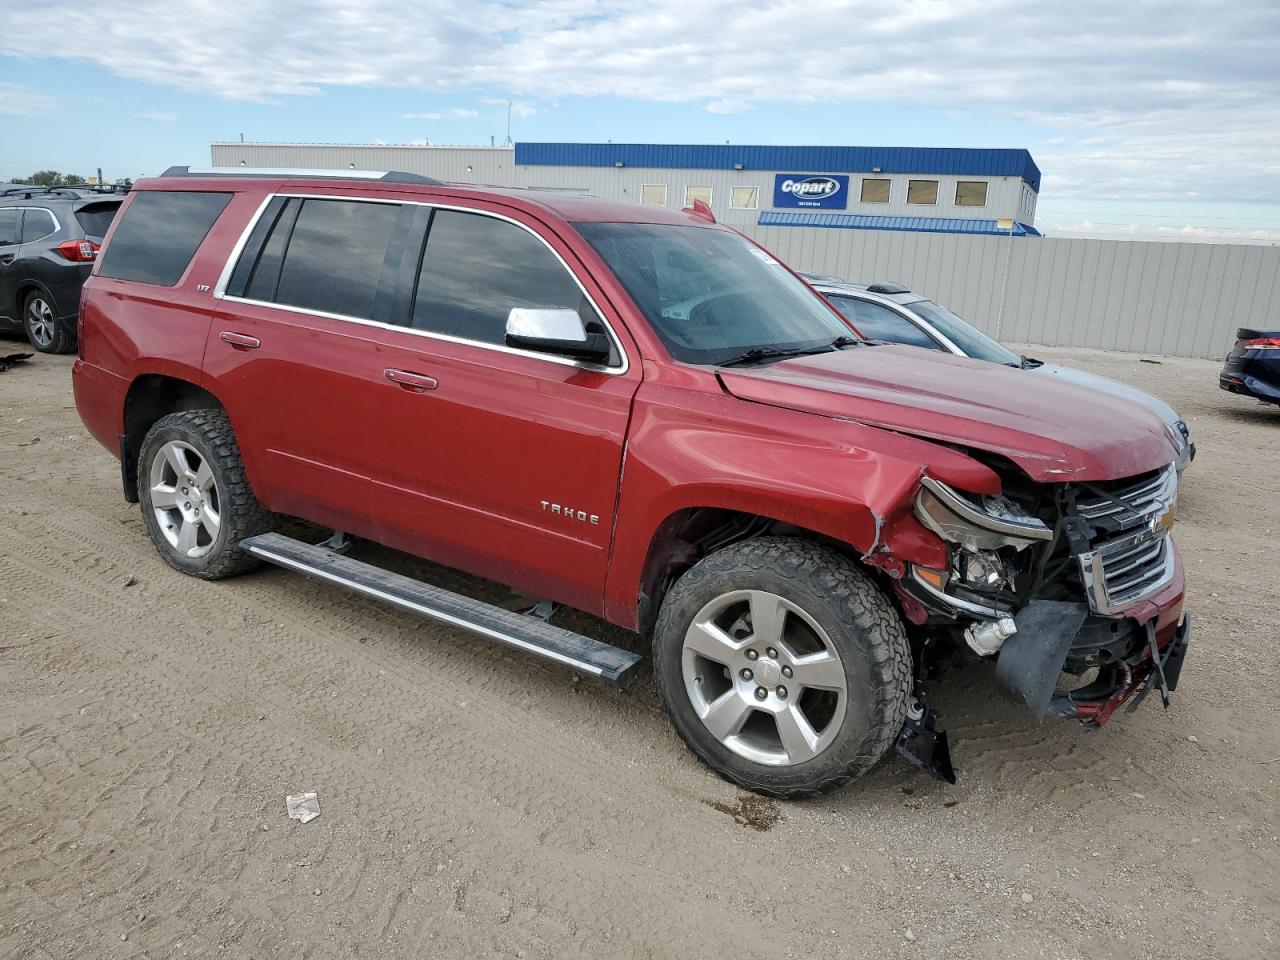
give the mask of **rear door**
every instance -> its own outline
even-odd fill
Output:
[[[299,196],[275,196],[265,205],[218,297],[205,352],[204,371],[229,409],[241,443],[255,463],[253,482],[259,497],[271,509],[364,536],[371,536],[371,478],[386,450],[370,432],[377,407],[388,391],[380,329],[390,319],[388,294],[414,211],[390,200]]]
[[[543,224],[514,210],[479,205],[466,209],[434,208],[419,269],[407,271],[412,296],[398,319],[406,326],[383,331],[385,377],[409,376],[385,381],[369,430],[385,440],[377,477],[377,519],[382,541],[579,608],[595,611],[600,606],[631,401],[641,376],[615,331],[621,328],[601,292],[561,238]],[[600,324],[615,342],[609,363],[595,365],[508,347],[505,342],[506,315],[516,306],[575,309],[587,324]]]

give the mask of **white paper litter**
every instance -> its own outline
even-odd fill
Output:
[[[297,820],[304,825],[320,815],[318,796],[317,792],[308,792],[298,795],[290,795],[286,797],[286,802],[288,817]]]

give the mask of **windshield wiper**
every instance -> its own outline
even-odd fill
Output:
[[[859,346],[864,342],[854,337],[843,335],[834,339],[829,345],[837,349],[850,346]]]
[[[767,360],[786,358],[826,351],[828,347],[814,348],[781,348],[765,346],[766,347],[754,347],[737,356],[719,363],[719,366],[726,367],[751,364]]]
[[[1043,365],[1043,361],[1033,358],[1021,355],[1020,360],[1021,367],[1025,369],[1032,369]]]

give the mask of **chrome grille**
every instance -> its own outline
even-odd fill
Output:
[[[1100,614],[1117,613],[1151,596],[1167,585],[1174,576],[1174,553],[1164,517],[1176,499],[1177,473],[1173,466],[1157,473],[1114,485],[1104,495],[1086,486],[1076,500],[1076,510],[1081,517],[1092,523],[1104,522],[1113,531],[1094,540],[1090,550],[1078,556],[1082,578],[1091,607]]]

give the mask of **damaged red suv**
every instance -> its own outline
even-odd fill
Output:
[[[1179,443],[1152,412],[1076,385],[952,356],[861,342],[838,314],[784,266],[698,206],[681,212],[537,192],[447,184],[406,174],[173,170],[137,185],[114,224],[84,294],[74,383],[78,410],[93,435],[121,461],[124,497],[137,503],[160,557],[185,574],[216,580],[271,562],[616,684],[632,679],[642,657],[555,624],[562,603],[650,637],[657,690],[678,732],[698,757],[731,781],[772,796],[811,796],[864,773],[893,748],[935,775],[954,780],[947,742],[924,696],[928,665],[944,647],[996,659],[995,680],[1035,713],[1103,725],[1123,702],[1174,690],[1189,639],[1180,558],[1172,536]],[[492,605],[372,565],[362,541],[376,542],[505,584],[529,600],[522,610]],[[317,543],[276,532],[281,517],[298,517],[335,531]]]

